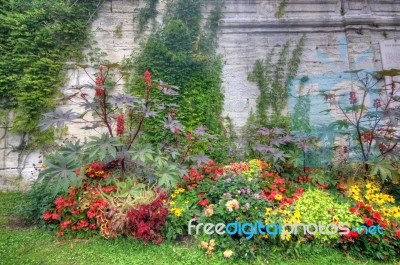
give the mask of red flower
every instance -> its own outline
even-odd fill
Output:
[[[352,207],[348,210],[352,213],[355,213],[356,211],[356,209]]]
[[[72,214],[75,215],[79,215],[81,212],[79,210],[72,208],[71,211]]]
[[[56,213],[53,213],[52,216],[53,221],[54,220],[58,220],[60,215]]]
[[[88,219],[89,218],[94,218],[96,215],[97,214],[95,210],[91,209],[87,212]]]
[[[368,227],[373,225],[374,221],[373,220],[369,218],[365,218],[364,221],[365,223]]]
[[[96,223],[92,223],[90,224],[89,225],[89,229],[94,230],[98,227],[97,226]]]
[[[204,192],[198,192],[198,196],[201,197],[204,195]]]
[[[151,73],[147,70],[146,70],[144,74],[144,79],[146,83],[146,86],[150,86],[152,81]]]
[[[274,178],[274,183],[279,184],[284,184],[285,182],[284,178]]]
[[[120,136],[124,134],[124,116],[125,115],[121,114],[117,116],[117,136]]]
[[[368,211],[372,211],[372,206],[370,205],[365,205],[365,209]]]
[[[57,237],[58,236],[60,237],[64,235],[64,232],[62,231],[58,231],[57,233]]]
[[[80,168],[79,168],[75,170],[75,174],[78,175],[80,175]]]
[[[351,237],[356,238],[360,237],[359,236],[359,233],[356,231],[351,230],[350,232],[351,236]]]
[[[76,194],[76,190],[71,188],[69,190],[69,194],[71,195],[75,195]]]
[[[154,244],[161,244],[163,240],[164,239],[160,236],[154,240],[153,241]]]
[[[372,215],[373,218],[378,221],[381,221],[382,217],[381,216],[378,212],[374,212]]]
[[[69,220],[62,222],[60,225],[61,229],[64,229],[68,227],[72,222],[71,220]]]
[[[79,220],[77,224],[78,228],[81,228],[89,226],[89,222],[86,220]]]
[[[396,223],[398,222],[392,221],[392,223],[391,223],[393,227],[397,227],[398,224]]]
[[[96,93],[97,98],[98,97],[102,97],[104,94],[104,89],[98,88],[95,89]]]
[[[397,239],[398,237],[400,240],[400,229],[397,229],[396,232]]]
[[[207,206],[209,203],[208,199],[201,199],[203,200],[198,201],[198,205],[203,206]]]
[[[53,214],[48,212],[45,212],[42,216],[44,220],[48,221],[49,220],[52,218]]]
[[[190,133],[187,133],[186,137],[188,140],[192,138],[192,133],[188,132]]]
[[[109,193],[115,190],[117,190],[116,186],[111,186],[107,187],[102,187],[101,190],[105,193]]]
[[[359,201],[359,203],[358,201],[356,205],[359,209],[360,208],[364,206],[363,202]]]
[[[58,209],[65,206],[65,200],[63,196],[61,196],[57,198],[54,203],[55,203],[57,209]]]

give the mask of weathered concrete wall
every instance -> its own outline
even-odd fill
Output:
[[[302,35],[306,33],[306,40],[299,70],[298,77],[306,76],[310,79],[306,84],[303,93],[311,93],[311,105],[310,118],[315,123],[327,123],[339,117],[338,111],[328,116],[322,116],[320,111],[329,107],[318,93],[328,90],[348,91],[351,85],[351,77],[344,71],[356,69],[382,70],[379,46],[379,41],[385,39],[400,39],[400,2],[395,0],[289,0],[281,19],[275,17],[279,4],[279,0],[226,0],[223,22],[219,37],[219,51],[223,56],[224,63],[223,74],[223,88],[225,96],[225,114],[231,117],[236,128],[243,126],[251,109],[255,107],[255,103],[258,93],[257,87],[246,79],[257,59],[264,58],[269,50],[277,46],[282,46],[288,39],[291,43],[291,49]],[[107,57],[110,62],[120,62],[139,47],[139,40],[133,19],[137,14],[137,8],[143,5],[143,1],[114,0],[106,1],[92,27],[93,37],[100,49],[107,53]],[[41,158],[37,151],[29,155],[16,151],[22,140],[21,136],[12,135],[6,128],[0,128],[0,189],[16,187],[15,177],[19,175],[26,181],[35,177],[37,172],[32,164],[37,165]],[[67,95],[74,91],[68,88],[92,82],[81,69],[69,69],[67,72],[68,80],[62,91]],[[292,87],[289,102],[289,112],[293,111],[293,107],[297,100],[299,83],[296,79]],[[80,130],[78,126],[69,126],[69,137],[85,138],[89,132]],[[160,0],[159,9],[161,13],[165,8],[165,0]],[[115,30],[121,26],[121,35]],[[65,105],[61,107],[67,109],[72,105]],[[156,20],[161,24],[161,15]],[[122,90],[122,84],[115,89]]]
[[[255,110],[255,103],[259,92],[255,85],[247,80],[247,76],[257,59],[264,59],[269,51],[275,47],[281,46],[289,39],[292,50],[295,44],[302,35],[307,35],[298,75],[299,78],[306,76],[310,79],[306,84],[304,90],[310,93],[312,105],[310,116],[311,120],[316,123],[328,123],[339,114],[334,112],[331,117],[321,115],[320,111],[329,107],[318,94],[322,91],[336,89],[349,91],[351,78],[345,71],[359,69],[378,70],[382,69],[379,46],[379,41],[385,39],[400,39],[400,2],[385,0],[378,1],[366,0],[289,0],[282,18],[277,19],[275,15],[280,1],[272,0],[248,1],[226,1],[225,16],[220,37],[220,44],[219,51],[224,55],[223,85],[225,96],[225,114],[230,116],[233,120],[235,127],[239,128],[244,125],[251,109]],[[294,82],[289,103],[289,111],[292,111],[298,95],[299,81]]]

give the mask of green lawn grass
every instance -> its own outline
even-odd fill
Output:
[[[168,242],[157,246],[149,244],[145,246],[142,242],[131,239],[123,238],[112,240],[107,240],[99,238],[86,241],[65,241],[61,243],[54,233],[31,227],[17,227],[15,217],[13,216],[15,207],[21,202],[21,194],[14,192],[0,192],[0,264],[75,264],[172,264],[176,265],[181,264],[269,264],[314,264],[327,264],[331,265],[342,264],[389,264],[366,260],[360,260],[353,257],[346,256],[344,252],[326,247],[318,246],[309,247],[308,251],[303,250],[301,257],[289,256],[282,251],[274,253],[267,253],[253,262],[245,261],[232,261],[216,255],[208,256],[197,247],[191,247],[175,243]]]

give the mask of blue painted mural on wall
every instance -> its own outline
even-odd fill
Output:
[[[359,70],[362,63],[374,56],[371,48],[367,48],[356,57],[353,63],[349,63],[348,45],[346,37],[342,37],[337,41],[338,58],[330,58],[324,53],[318,50],[316,51],[315,60],[323,64],[325,69],[329,69],[328,71],[310,76],[306,78],[302,77],[297,77],[293,82],[289,90],[288,110],[292,118],[296,116],[295,114],[298,110],[296,106],[303,97],[309,98],[310,107],[308,112],[311,129],[311,134],[318,135],[324,144],[324,146],[318,153],[312,155],[318,158],[312,165],[331,163],[334,155],[332,148],[337,134],[328,126],[333,122],[337,120],[343,119],[341,112],[326,101],[322,93],[331,93],[337,96],[341,95],[338,99],[342,106],[348,104],[349,98],[349,93],[357,82],[357,79],[354,73],[349,72],[349,69],[354,70]],[[374,99],[373,94],[367,101],[366,105],[371,106]],[[363,71],[372,72],[376,70],[371,68]],[[292,119],[292,125],[297,124]],[[360,71],[359,76],[364,75]],[[299,129],[293,126],[293,130]],[[325,111],[330,109],[330,113]]]

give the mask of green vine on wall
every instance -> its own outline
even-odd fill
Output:
[[[159,0],[146,0],[145,2],[145,6],[139,9],[138,15],[136,18],[138,22],[138,30],[140,34],[144,31],[145,27],[149,21],[150,20],[154,20],[158,14],[157,7]]]
[[[297,74],[304,45],[305,37],[304,34],[297,43],[291,54],[290,58],[288,58],[289,52],[289,40],[282,47],[278,55],[276,53],[276,49],[274,48],[268,53],[265,60],[260,59],[256,61],[252,71],[249,74],[248,79],[256,84],[260,92],[259,96],[257,99],[255,117],[251,117],[261,126],[269,126],[273,120],[277,120],[276,117],[281,117],[283,111],[287,109],[288,95],[288,91],[293,81]],[[274,64],[273,59],[276,54],[278,58]]]
[[[208,127],[212,133],[220,134],[222,130],[222,114],[223,96],[220,90],[222,65],[220,57],[216,55],[217,32],[221,15],[222,1],[211,1],[215,6],[209,17],[205,26],[201,27],[202,15],[202,5],[205,1],[195,0],[175,0],[168,3],[163,26],[151,34],[139,55],[133,58],[127,63],[126,67],[134,70],[136,74],[128,83],[134,83],[130,89],[132,93],[139,94],[143,81],[140,76],[146,70],[150,70],[154,79],[178,86],[180,90],[180,95],[170,102],[180,106],[175,115],[190,131],[202,124]],[[153,98],[163,98],[162,93],[153,89]],[[153,139],[163,140],[163,136],[155,132]]]
[[[0,107],[3,114],[10,111],[14,113],[12,131],[17,133],[28,134],[31,139],[30,143],[32,148],[42,145],[52,139],[51,134],[38,133],[38,123],[43,113],[55,108],[54,99],[57,94],[57,90],[64,82],[63,67],[68,59],[82,59],[81,48],[88,38],[88,25],[103,2],[103,0],[82,0],[78,1],[56,0],[51,1],[43,0],[14,0],[12,1],[1,1],[0,12],[0,51],[1,56],[0,65]]]
[[[278,9],[276,13],[275,12],[275,17],[278,18],[279,18],[283,17],[285,9],[287,5],[287,0],[281,0],[279,3]]]

